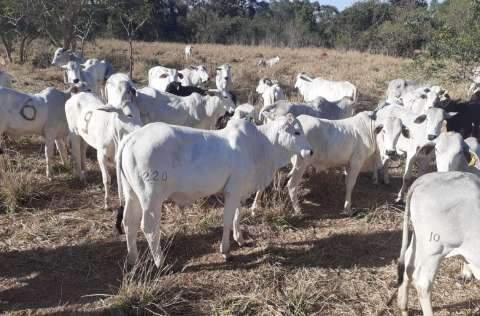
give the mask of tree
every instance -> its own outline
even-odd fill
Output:
[[[146,0],[123,0],[119,1],[111,0],[108,7],[113,16],[117,18],[121,24],[126,34],[129,44],[129,74],[133,81],[133,69],[134,65],[133,50],[133,41],[136,37],[137,33],[151,17],[152,8],[150,2]]]

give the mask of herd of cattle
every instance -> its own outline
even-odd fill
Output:
[[[433,315],[430,297],[433,280],[443,257],[458,255],[464,258],[463,276],[480,278],[480,256],[477,252],[480,236],[476,224],[480,224],[480,148],[477,140],[480,135],[480,68],[474,72],[469,101],[452,100],[442,87],[398,79],[389,82],[385,98],[374,111],[354,112],[359,92],[351,82],[312,78],[303,73],[297,74],[295,86],[304,98],[304,103],[287,101],[281,86],[274,79],[262,78],[255,91],[263,98],[263,106],[258,113],[252,104],[237,104],[232,81],[232,67],[228,64],[217,66],[215,77],[216,89],[206,90],[200,87],[211,78],[205,66],[192,66],[179,71],[159,65],[148,70],[148,87],[137,89],[127,74],[116,73],[108,62],[95,59],[84,60],[82,56],[59,47],[51,63],[63,68],[65,82],[71,86],[67,91],[48,88],[37,94],[23,93],[10,88],[12,79],[6,72],[0,72],[0,135],[42,135],[45,139],[46,176],[52,178],[51,163],[55,144],[65,165],[69,148],[78,178],[85,182],[85,161],[87,145],[95,148],[105,190],[105,208],[109,207],[109,164],[115,164],[120,204],[125,203],[118,211],[116,227],[122,234],[125,229],[129,263],[135,263],[138,256],[136,242],[138,228],[142,229],[157,267],[161,263],[160,228],[162,204],[168,200],[185,206],[200,198],[219,193],[224,195],[223,233],[220,250],[225,259],[229,256],[231,230],[234,239],[240,246],[244,242],[239,225],[241,204],[256,191],[252,212],[259,207],[262,190],[268,186],[279,169],[292,163],[287,187],[295,212],[302,211],[298,196],[298,186],[306,169],[311,166],[320,171],[343,166],[346,176],[345,214],[352,214],[352,191],[361,171],[373,171],[373,180],[378,183],[378,171],[382,169],[385,183],[389,182],[388,163],[405,156],[404,180],[396,201],[406,200],[402,245],[399,263],[399,285],[398,302],[403,314],[407,314],[408,283],[415,282],[424,315]],[[425,173],[429,164],[435,161],[438,172],[426,174],[413,183],[406,195],[414,163],[418,165],[419,173]],[[413,226],[413,236],[408,241],[408,222],[410,216]],[[267,65],[272,66],[280,61],[278,56],[267,61]],[[186,46],[185,59],[191,58],[192,46]],[[217,122],[228,119],[225,127],[216,130]]]

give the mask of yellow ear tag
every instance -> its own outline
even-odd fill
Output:
[[[473,166],[472,167],[476,166],[479,161],[479,158],[477,154],[472,152],[471,153],[471,159],[469,163],[469,166]]]

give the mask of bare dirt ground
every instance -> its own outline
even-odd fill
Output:
[[[165,244],[170,244],[166,261],[167,268],[162,271],[152,270],[149,252],[139,266],[127,273],[124,264],[126,245],[123,236],[118,236],[114,230],[114,213],[103,209],[103,190],[97,162],[91,159],[88,165],[87,185],[83,185],[75,179],[70,168],[61,166],[57,158],[54,180],[50,182],[45,178],[42,140],[35,138],[6,139],[3,161],[9,161],[12,167],[8,171],[13,180],[29,188],[13,211],[6,211],[4,195],[0,215],[0,312],[15,315],[47,314],[80,315],[127,314],[240,315],[372,315],[382,312],[386,315],[398,315],[395,302],[386,306],[395,291],[396,261],[400,248],[403,207],[391,205],[400,184],[399,169],[391,170],[393,177],[391,185],[373,185],[369,175],[361,175],[354,191],[353,203],[357,213],[352,219],[340,215],[345,191],[342,174],[334,171],[324,174],[311,174],[305,179],[304,212],[302,216],[293,216],[284,191],[267,193],[264,199],[265,207],[253,217],[245,208],[242,226],[248,244],[241,248],[234,245],[230,262],[225,263],[219,253],[222,223],[221,203],[212,197],[183,210],[171,205],[166,205],[162,227],[165,233]],[[382,95],[388,80],[398,77],[411,75],[408,71],[409,61],[352,52],[339,52],[320,49],[283,49],[204,45],[195,45],[195,63],[206,63],[211,70],[217,64],[228,62],[234,66],[234,83],[242,102],[259,102],[253,93],[260,77],[265,75],[279,79],[291,98],[299,98],[292,89],[295,73],[303,71],[329,78],[351,80],[362,92],[359,109],[372,109]],[[461,269],[461,260],[448,258],[443,264],[436,281],[433,294],[434,310],[440,315],[480,315],[480,288],[477,282],[465,284],[457,279]],[[180,67],[184,65],[182,58],[183,45],[137,43],[138,56],[134,76],[140,86],[145,85],[146,70],[156,63]],[[40,68],[29,65],[7,67],[17,80],[15,87],[23,91],[37,92],[50,85],[63,88],[61,70],[52,67]],[[87,49],[86,55],[110,58],[121,71],[127,44],[117,41],[101,41]],[[267,70],[254,67],[256,58],[281,56],[280,65]],[[422,314],[413,288],[410,293],[410,308],[415,316]],[[37,45],[32,56],[51,56],[53,49]],[[459,84],[447,86],[454,95],[462,96],[463,86]],[[140,249],[147,250],[140,233]]]

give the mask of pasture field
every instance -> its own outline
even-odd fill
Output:
[[[126,250],[125,238],[114,231],[115,213],[103,210],[103,189],[100,172],[94,155],[90,155],[86,185],[82,185],[72,174],[72,168],[62,166],[56,154],[53,181],[46,180],[42,141],[38,137],[5,138],[5,152],[0,157],[0,313],[15,315],[53,314],[58,315],[146,315],[155,314],[196,315],[398,315],[395,298],[396,260],[400,251],[403,208],[391,204],[401,183],[399,168],[392,168],[393,183],[374,185],[367,174],[360,176],[353,194],[353,206],[357,214],[349,219],[340,214],[344,200],[344,183],[341,171],[306,175],[303,187],[303,214],[294,216],[284,188],[285,175],[281,174],[263,200],[264,207],[253,217],[245,206],[242,226],[248,244],[241,249],[233,243],[232,260],[225,264],[219,252],[222,223],[222,199],[211,198],[198,201],[191,207],[183,209],[167,203],[163,217],[163,241],[167,254],[164,269],[153,269],[150,253],[144,254],[145,259],[128,271],[124,265]],[[241,104],[248,101],[261,105],[254,89],[263,75],[278,79],[290,99],[300,99],[293,89],[294,77],[300,71],[330,79],[340,79],[352,81],[361,92],[358,110],[374,108],[386,89],[386,82],[397,77],[428,79],[413,70],[411,60],[354,52],[345,52],[320,49],[292,49],[211,45],[194,45],[193,64],[205,64],[212,73],[216,64],[229,63],[233,65],[233,82]],[[480,315],[480,286],[478,282],[464,283],[458,279],[462,261],[448,258],[442,265],[433,290],[433,304],[438,315]],[[33,62],[23,65],[7,65],[7,69],[16,79],[15,88],[35,93],[49,86],[64,88],[61,70],[49,65],[54,49],[37,42],[31,53]],[[135,43],[136,59],[134,78],[139,87],[145,85],[148,68],[158,64],[179,68],[186,66],[183,56],[184,44],[150,43]],[[109,59],[119,71],[126,71],[128,44],[122,41],[100,40],[86,47],[85,56]],[[449,83],[446,77],[428,81],[444,85],[453,97],[465,97],[467,82]],[[255,67],[256,60],[261,57],[269,58],[280,55],[281,62],[270,69]],[[415,316],[421,314],[415,290],[411,288],[409,305]],[[141,234],[139,248],[145,252],[147,246]],[[114,184],[112,197],[117,198]]]

